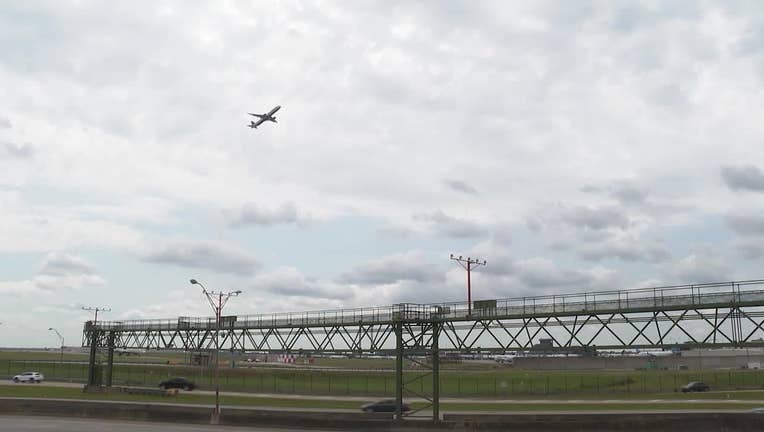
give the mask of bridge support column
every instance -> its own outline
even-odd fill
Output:
[[[91,331],[90,345],[89,362],[89,368],[87,386],[95,386],[100,384],[100,379],[97,380],[96,355],[97,355],[98,343],[100,335],[97,329],[93,328]],[[97,371],[100,372],[100,369]]]
[[[115,342],[115,334],[112,330],[108,335],[107,342],[108,351],[105,381],[105,386],[110,387],[112,386],[113,370]]]
[[[395,401],[396,405],[395,412],[395,421],[402,421],[403,417],[403,412],[402,410],[403,398],[404,378],[403,371],[404,345],[403,340],[403,326],[400,321],[393,324],[396,338],[396,361],[395,384]]]
[[[433,321],[432,326],[432,343],[431,347],[432,353],[431,366],[432,364],[432,417],[433,421],[440,421],[439,410],[439,346],[438,342],[441,323],[437,321]]]

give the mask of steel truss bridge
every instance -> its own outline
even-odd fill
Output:
[[[357,353],[394,354],[396,358],[396,381],[397,419],[402,417],[400,409],[404,394],[409,393],[430,400],[434,419],[439,417],[439,361],[441,353],[508,352],[538,352],[593,353],[597,350],[647,348],[666,349],[678,346],[705,347],[764,347],[764,279],[559,295],[473,301],[471,311],[466,302],[434,304],[402,304],[380,307],[221,317],[219,324],[215,318],[180,317],[162,320],[102,321],[85,323],[82,344],[91,348],[89,385],[96,382],[94,365],[97,351],[104,347],[108,352],[105,384],[110,386],[114,348],[128,348],[196,351],[216,349],[216,337],[221,350],[281,353]],[[429,369],[431,373],[419,375],[415,380],[432,378],[432,395],[423,395],[413,390],[413,382],[404,380],[403,367],[405,357]]]

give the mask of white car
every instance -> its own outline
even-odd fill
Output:
[[[45,377],[41,373],[37,372],[25,372],[15,376],[12,379],[15,383],[22,382],[39,383],[43,381]]]

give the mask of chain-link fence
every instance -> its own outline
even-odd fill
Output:
[[[493,397],[500,398],[531,395],[568,395],[603,394],[622,395],[678,392],[681,386],[693,381],[703,381],[715,390],[764,389],[764,375],[758,370],[737,369],[733,370],[672,371],[661,370],[580,372],[560,371],[501,370],[497,371],[440,371],[440,394],[444,397]],[[394,396],[395,376],[392,371],[337,371],[255,367],[251,368],[221,368],[220,383],[223,390],[262,393],[324,395]],[[157,386],[159,382],[170,377],[183,376],[195,382],[199,388],[214,388],[214,371],[208,367],[163,365],[116,364],[113,371],[112,385]],[[85,383],[88,375],[88,364],[81,362],[1,360],[0,370],[5,370],[8,378],[25,371],[39,371],[49,380]],[[423,394],[431,390],[431,376],[427,375],[407,385]],[[407,382],[422,374],[422,371],[405,372]]]

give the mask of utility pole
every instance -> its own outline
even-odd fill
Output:
[[[104,312],[108,312],[112,309],[108,307],[84,307],[83,305],[82,310],[89,311],[94,311],[95,313],[93,323],[94,327],[97,322],[98,312],[100,311]]]
[[[468,312],[468,316],[471,315],[471,271],[474,266],[486,265],[487,263],[484,259],[482,262],[476,258],[467,257],[465,260],[461,255],[457,257],[450,253],[450,259],[455,261],[467,271],[467,294]]]
[[[192,285],[199,285],[202,289],[211,306],[215,313],[216,318],[215,345],[215,361],[214,365],[215,371],[215,409],[211,423],[215,424],[219,424],[220,416],[219,391],[219,353],[220,349],[219,344],[219,335],[221,328],[221,317],[223,308],[230,298],[241,294],[240,290],[230,292],[214,291],[208,291],[203,284],[194,279],[189,280]]]

